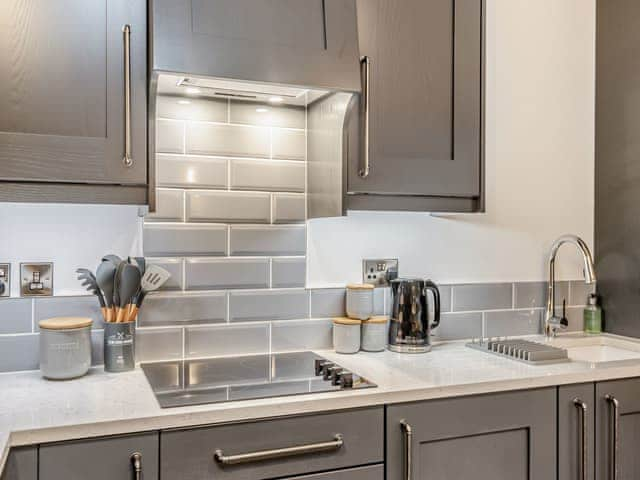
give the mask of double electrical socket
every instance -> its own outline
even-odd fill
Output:
[[[363,259],[363,283],[367,284],[371,284],[377,287],[384,287],[389,285],[390,281],[398,277],[398,259]]]

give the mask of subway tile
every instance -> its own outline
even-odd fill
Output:
[[[485,336],[489,337],[496,336],[528,335],[541,333],[542,313],[542,309],[528,309],[530,310],[512,311],[505,311],[485,312]]]
[[[579,306],[577,307],[568,307],[566,315],[568,320],[568,326],[566,331],[571,331],[575,332],[584,330],[584,306]]]
[[[230,292],[229,297],[229,311],[230,321],[234,322],[268,320],[282,320],[306,318],[309,316],[308,305],[308,293],[304,290],[271,290],[267,291],[243,292]]]
[[[183,270],[182,259],[178,258],[155,258],[147,257],[147,265],[156,265],[168,271],[171,275],[167,282],[161,288],[161,290],[181,290],[183,285]]]
[[[186,260],[185,268],[186,272],[186,289],[202,289],[267,288],[269,284],[269,260],[264,258],[256,259],[246,259],[242,258],[232,259],[214,259],[197,258]]]
[[[304,287],[306,278],[306,258],[274,258],[272,261],[272,287],[277,288]]]
[[[221,125],[193,122],[189,122],[186,131],[186,153],[209,155],[225,155],[249,157],[259,157],[268,158],[270,154],[270,139],[269,128],[263,127],[251,127],[228,125]]]
[[[225,325],[201,327],[190,327],[185,329],[185,358],[193,358],[209,356],[217,356],[259,354],[269,353],[269,323],[264,323],[246,325]]]
[[[304,226],[230,226],[230,254],[239,256],[244,255],[261,255],[288,256],[305,255],[306,251],[306,231]]]
[[[587,301],[590,294],[595,293],[595,284],[587,284],[582,280],[569,282],[569,299],[567,303],[568,305],[577,306],[582,306],[587,304]]]
[[[231,188],[241,190],[259,190],[283,192],[304,192],[305,188],[305,164],[301,163],[280,161],[235,159],[230,161],[230,166],[231,170],[230,177]]]
[[[198,225],[176,224],[172,225],[148,224],[144,226],[143,244],[145,256],[174,256],[185,255],[194,256],[199,255],[214,256],[225,255],[227,251],[227,227],[223,225]]]
[[[21,335],[0,336],[0,372],[5,372],[31,370],[35,370],[39,368],[39,334],[27,334]]]
[[[227,122],[228,101],[225,99],[203,98],[188,98],[176,96],[158,95],[156,105],[156,118],[197,121],[220,122]]]
[[[304,131],[277,129],[273,129],[272,134],[272,158],[304,161],[306,158],[306,135]]]
[[[176,190],[156,189],[156,210],[154,213],[150,213],[145,217],[145,221],[173,221],[180,222],[184,220],[184,191],[180,190]]]
[[[184,153],[184,139],[185,127],[184,122],[179,121],[165,120],[160,119],[156,121],[156,151],[159,153]]]
[[[186,196],[186,211],[187,221],[196,222],[209,222],[230,223],[234,222],[247,223],[269,223],[271,215],[271,205],[270,194],[264,193],[201,191],[187,191]]]
[[[514,284],[515,300],[515,308],[542,308],[547,306],[548,282],[518,282]],[[556,305],[562,305],[562,299],[569,299],[569,282],[563,281],[556,282],[555,293]]]
[[[387,314],[387,311],[385,305],[386,298],[389,294],[389,287],[378,287],[374,289],[374,315],[383,315]]]
[[[482,337],[482,313],[478,312],[471,312],[469,313],[443,313],[441,316],[440,325],[434,329],[434,338],[441,341],[457,340]]]
[[[182,358],[183,352],[183,330],[180,328],[162,328],[158,329],[140,328],[136,330],[135,356],[137,362],[144,362],[164,360],[173,360]]]
[[[277,352],[297,351],[315,349],[330,349],[333,347],[332,332],[332,319],[324,319],[322,320],[311,320],[276,322],[272,322],[272,351]]]
[[[438,285],[438,289],[440,293],[441,312],[452,312],[452,285]]]
[[[211,157],[183,156],[177,155],[156,154],[157,170],[157,181],[159,186],[164,187],[193,188],[226,188],[228,176],[228,162],[226,159]]]
[[[306,215],[306,203],[304,194],[297,194],[277,193],[273,195],[273,223],[293,223],[304,222]]]
[[[345,316],[345,306],[346,290],[341,288],[339,289],[315,289],[311,290],[311,317],[314,318]]]
[[[63,296],[43,298],[35,298],[34,311],[34,320],[36,331],[39,330],[38,324],[40,320],[58,317],[88,317],[93,320],[92,329],[102,329],[104,322],[97,297],[92,295],[86,296]]]
[[[304,129],[306,125],[305,112],[305,107],[283,105],[277,106],[262,103],[236,100],[231,100],[230,105],[230,122],[262,126]]]
[[[488,284],[471,284],[455,285],[453,288],[453,311],[460,311],[483,310],[512,308],[512,283],[490,283]]]
[[[104,365],[104,330],[93,330],[91,333],[91,343],[92,347],[91,356],[91,364],[95,366],[96,365]]]
[[[32,330],[32,299],[0,299],[0,334],[15,333],[30,333]]]
[[[222,292],[208,292],[199,294],[187,293],[167,293],[147,295],[138,317],[138,325],[145,326],[188,325],[226,322],[226,294]]]

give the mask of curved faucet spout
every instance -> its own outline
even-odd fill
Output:
[[[579,236],[569,234],[559,237],[552,245],[549,257],[549,279],[547,303],[544,328],[546,337],[555,336],[559,329],[563,329],[567,327],[566,322],[556,316],[555,311],[555,260],[559,249],[563,244],[568,243],[575,245],[581,253],[583,258],[585,282],[590,285],[596,281],[596,277],[593,259],[592,255],[586,243]]]

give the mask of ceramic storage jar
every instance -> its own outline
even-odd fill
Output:
[[[356,319],[341,317],[333,319],[333,342],[336,353],[350,354],[358,352],[360,348],[361,334],[361,321]]]
[[[58,317],[39,321],[40,333],[40,368],[42,375],[46,378],[56,380],[70,379],[86,375],[91,365],[91,331],[92,319],[83,317]]]
[[[365,320],[373,315],[374,305],[374,286],[367,284],[347,284],[346,303],[346,308],[347,316],[356,319]]]
[[[365,321],[362,322],[361,341],[361,347],[363,351],[374,352],[378,352],[382,351],[386,348],[388,336],[388,317],[384,316],[374,316]]]

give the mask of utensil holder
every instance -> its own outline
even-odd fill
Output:
[[[110,322],[104,323],[104,367],[106,372],[121,372],[133,370],[135,367],[135,322],[118,323]]]

